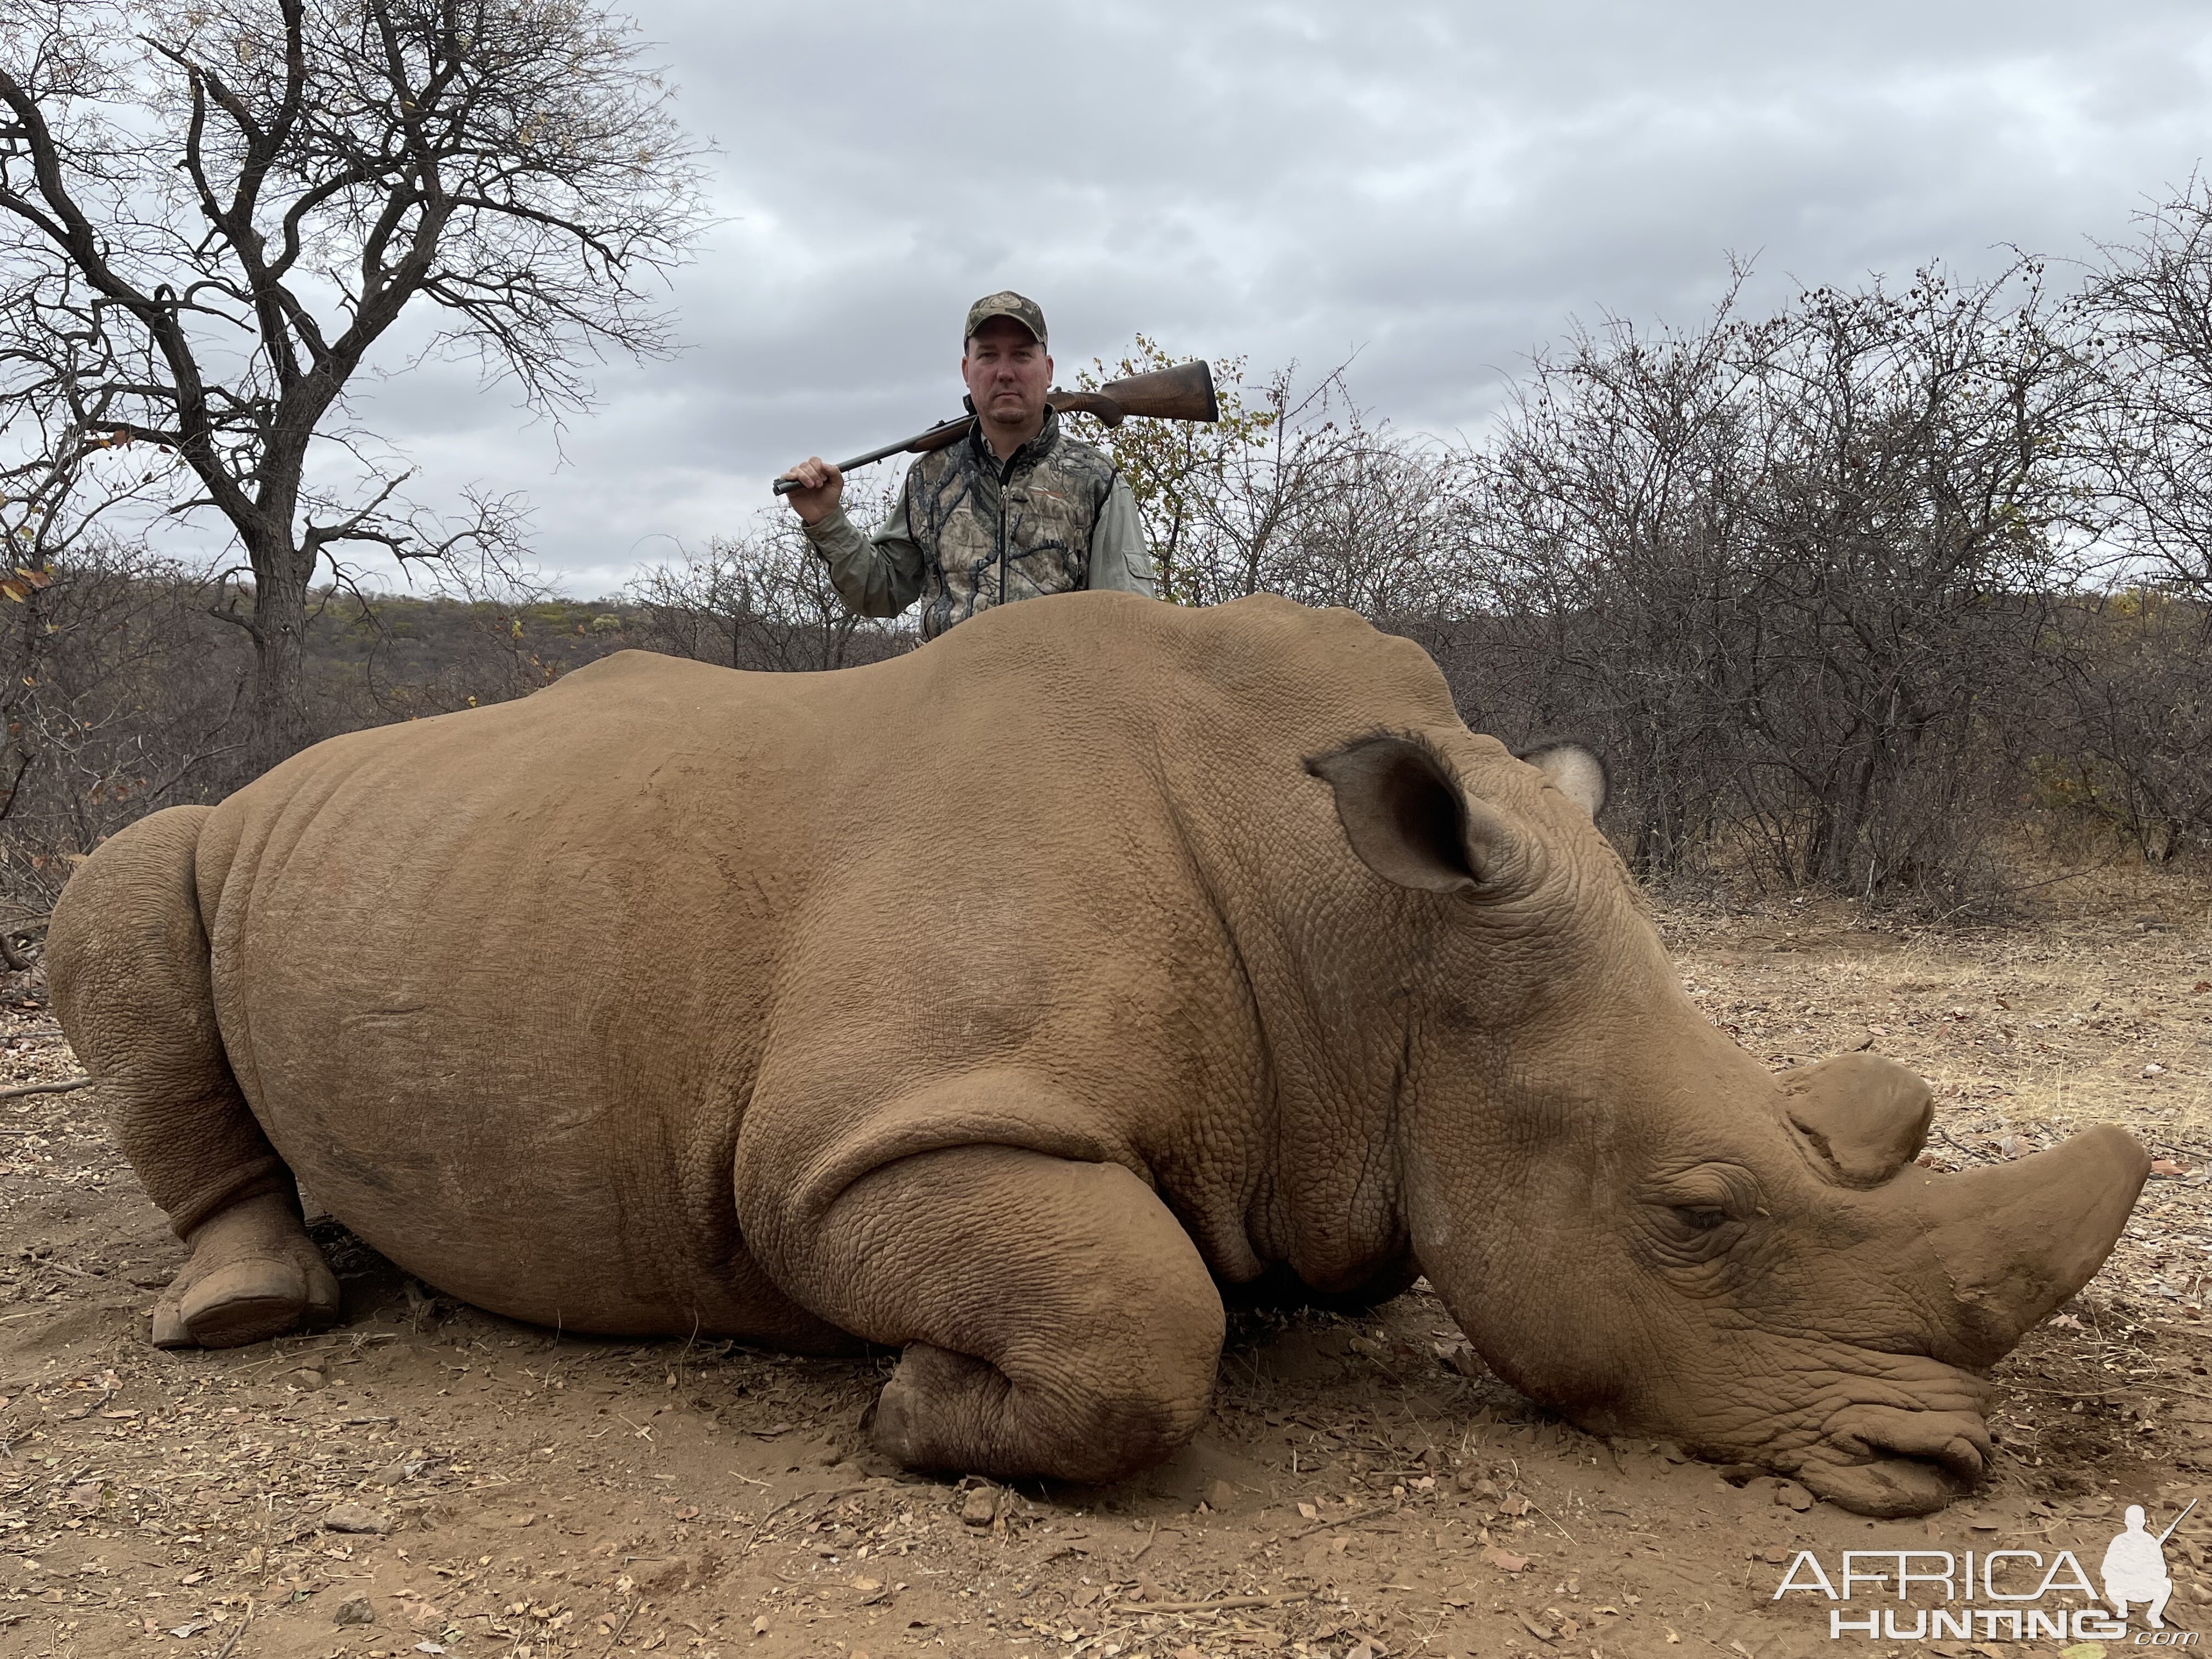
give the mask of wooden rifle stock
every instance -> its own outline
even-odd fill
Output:
[[[1091,414],[1111,428],[1130,416],[1211,422],[1218,419],[1218,409],[1208,364],[1198,362],[1115,380],[1089,392],[1054,389],[1048,393],[1048,404],[1058,412]],[[934,426],[916,436],[879,447],[837,464],[840,472],[847,472],[898,453],[927,453],[951,445],[969,431],[973,417],[965,416]],[[777,495],[787,495],[799,486],[786,476],[775,480],[774,489]]]

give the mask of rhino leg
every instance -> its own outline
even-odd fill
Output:
[[[969,1146],[908,1156],[861,1177],[836,1199],[803,1253],[804,1300],[844,1328],[906,1352],[872,1412],[868,1429],[877,1449],[908,1468],[1012,1477],[1042,1475],[1095,1482],[1117,1479],[1164,1459],[1194,1434],[1208,1406],[1224,1334],[1223,1308],[1196,1247],[1158,1198],[1120,1164],[1077,1162],[1007,1146]]]
[[[214,1015],[208,945],[194,880],[194,847],[210,809],[190,807],[155,813],[112,838],[70,880],[50,926],[48,956],[53,1004],[78,1057],[97,1079],[121,1150],[192,1256],[155,1307],[152,1339],[159,1347],[230,1346],[263,1340],[337,1311],[338,1287],[319,1251],[305,1232],[295,1180],[255,1121],[228,1061]]]

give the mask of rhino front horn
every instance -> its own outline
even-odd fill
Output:
[[[1953,1298],[1948,1335],[1956,1346],[1936,1358],[1978,1370],[2011,1350],[2025,1333],[2081,1290],[2095,1273],[2116,1243],[2149,1170],[2149,1156],[2124,1130],[2107,1125],[2080,1134],[2061,1146],[2024,1159],[1950,1176],[1926,1177],[1922,1200],[1931,1245]]]

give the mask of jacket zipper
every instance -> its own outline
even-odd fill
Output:
[[[1007,603],[1008,558],[1008,532],[1006,494],[1016,458],[1010,458],[1001,470],[998,540],[1000,589],[997,602],[1000,606]]]

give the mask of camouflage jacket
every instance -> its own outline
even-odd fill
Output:
[[[865,537],[839,507],[805,529],[845,602],[861,615],[891,616],[921,599],[921,631],[927,640],[992,605],[1085,588],[1117,589],[1158,596],[1133,497],[1110,460],[1098,450],[1061,432],[1056,413],[1048,409],[1041,432],[1002,464],[974,425],[963,439],[920,459],[909,470],[891,515]]]

